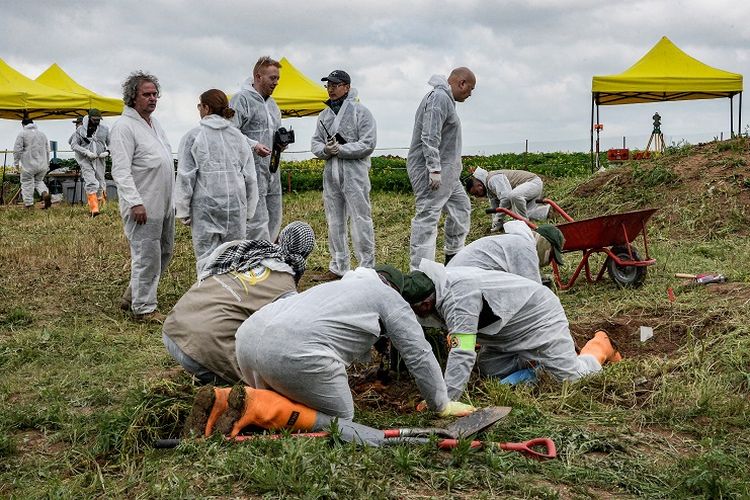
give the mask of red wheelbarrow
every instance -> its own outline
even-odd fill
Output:
[[[559,289],[566,290],[573,285],[583,269],[589,283],[601,280],[606,270],[610,277],[618,286],[635,288],[641,286],[646,278],[647,266],[653,265],[657,261],[649,257],[646,224],[657,209],[649,209],[609,215],[576,221],[553,201],[547,198],[536,202],[548,204],[568,222],[556,226],[562,233],[565,238],[563,253],[582,251],[581,261],[568,281],[563,282],[556,262],[552,260],[554,278]],[[605,253],[607,257],[597,275],[593,278],[588,259],[595,253]],[[535,224],[505,208],[486,209],[487,214],[503,213],[515,219],[526,222],[532,229],[537,228]],[[633,245],[633,241],[642,235],[645,259],[641,259]]]

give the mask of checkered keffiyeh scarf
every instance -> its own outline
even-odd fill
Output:
[[[294,270],[296,282],[300,279],[305,270],[307,258],[315,247],[315,236],[311,227],[306,222],[296,221],[286,226],[279,235],[279,244],[274,244],[264,240],[243,240],[231,243],[225,248],[206,265],[199,278],[202,280],[208,277],[233,271],[238,272],[244,272],[260,265],[263,260],[269,258],[278,260],[287,264]]]

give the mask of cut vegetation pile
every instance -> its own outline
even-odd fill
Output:
[[[516,441],[548,436],[557,443],[559,458],[542,463],[499,451],[470,451],[467,446],[443,453],[428,445],[366,449],[319,440],[288,439],[230,444],[217,439],[187,442],[171,452],[152,449],[154,439],[177,436],[197,390],[166,353],[158,326],[133,323],[119,311],[117,300],[128,280],[128,252],[115,203],[108,205],[101,216],[88,220],[84,206],[54,206],[49,212],[2,206],[0,213],[0,396],[0,497],[132,497],[155,498],[200,497],[420,498],[433,497],[488,498],[688,497],[749,498],[750,486],[750,266],[747,262],[750,216],[749,143],[745,138],[671,150],[657,160],[619,164],[595,175],[546,176],[546,193],[577,219],[650,207],[660,209],[649,224],[650,254],[657,259],[641,288],[620,290],[608,279],[596,284],[579,283],[559,295],[579,346],[599,327],[611,332],[626,360],[574,385],[560,385],[544,378],[534,387],[510,387],[474,378],[467,393],[472,404],[512,406],[512,412],[484,435],[485,440]],[[412,411],[420,396],[405,371],[379,372],[376,355],[374,364],[353,366],[351,376],[359,422],[381,428],[441,424],[431,415]],[[407,268],[409,227],[414,205],[410,193],[373,193],[377,261]],[[309,274],[325,272],[328,261],[325,221],[320,192],[310,191],[285,196],[285,221],[304,218],[314,227],[318,245],[308,265]],[[189,230],[178,225],[175,258],[159,289],[160,308],[167,312],[193,281],[194,266]],[[686,284],[675,273],[715,272],[727,276],[729,283],[703,286]],[[471,240],[485,235],[490,226],[484,203],[474,200]],[[640,342],[639,327],[652,327],[654,338]],[[570,254],[562,275],[570,274],[577,258]],[[443,339],[432,338],[444,362]]]

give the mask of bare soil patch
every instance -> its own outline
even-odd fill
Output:
[[[687,326],[667,309],[662,316],[643,313],[636,313],[591,323],[570,324],[571,332],[578,348],[582,347],[593,335],[597,329],[603,329],[616,344],[618,349],[624,357],[640,357],[650,355],[665,356],[673,353],[688,341]],[[653,328],[654,336],[642,343],[640,339],[640,326],[647,326]]]
[[[47,455],[54,455],[60,453],[66,449],[67,445],[62,442],[51,442],[43,432],[36,430],[24,430],[14,434],[14,440],[16,441],[20,454],[31,453]]]
[[[422,399],[415,384],[409,375],[404,373],[400,376],[392,370],[386,374],[379,374],[377,363],[369,365],[353,365],[349,370],[349,383],[356,405],[360,408],[365,408],[375,410],[386,410],[401,413],[410,413],[414,411],[417,405]]]

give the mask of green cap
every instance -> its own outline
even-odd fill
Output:
[[[404,276],[402,272],[396,268],[390,265],[386,264],[379,264],[374,267],[374,269],[377,273],[381,275],[392,285],[397,289],[399,293],[402,293],[404,286]]]
[[[102,114],[100,110],[96,108],[91,108],[88,112],[88,116],[93,117],[102,117]]]
[[[551,244],[553,253],[553,257],[556,262],[561,265],[563,264],[562,251],[564,247],[565,239],[561,231],[553,225],[549,224],[537,226],[536,232],[546,239]]]
[[[420,271],[414,271],[404,276],[404,286],[402,294],[403,297],[408,303],[413,304],[420,302],[430,296],[435,290],[434,282],[424,273]]]

